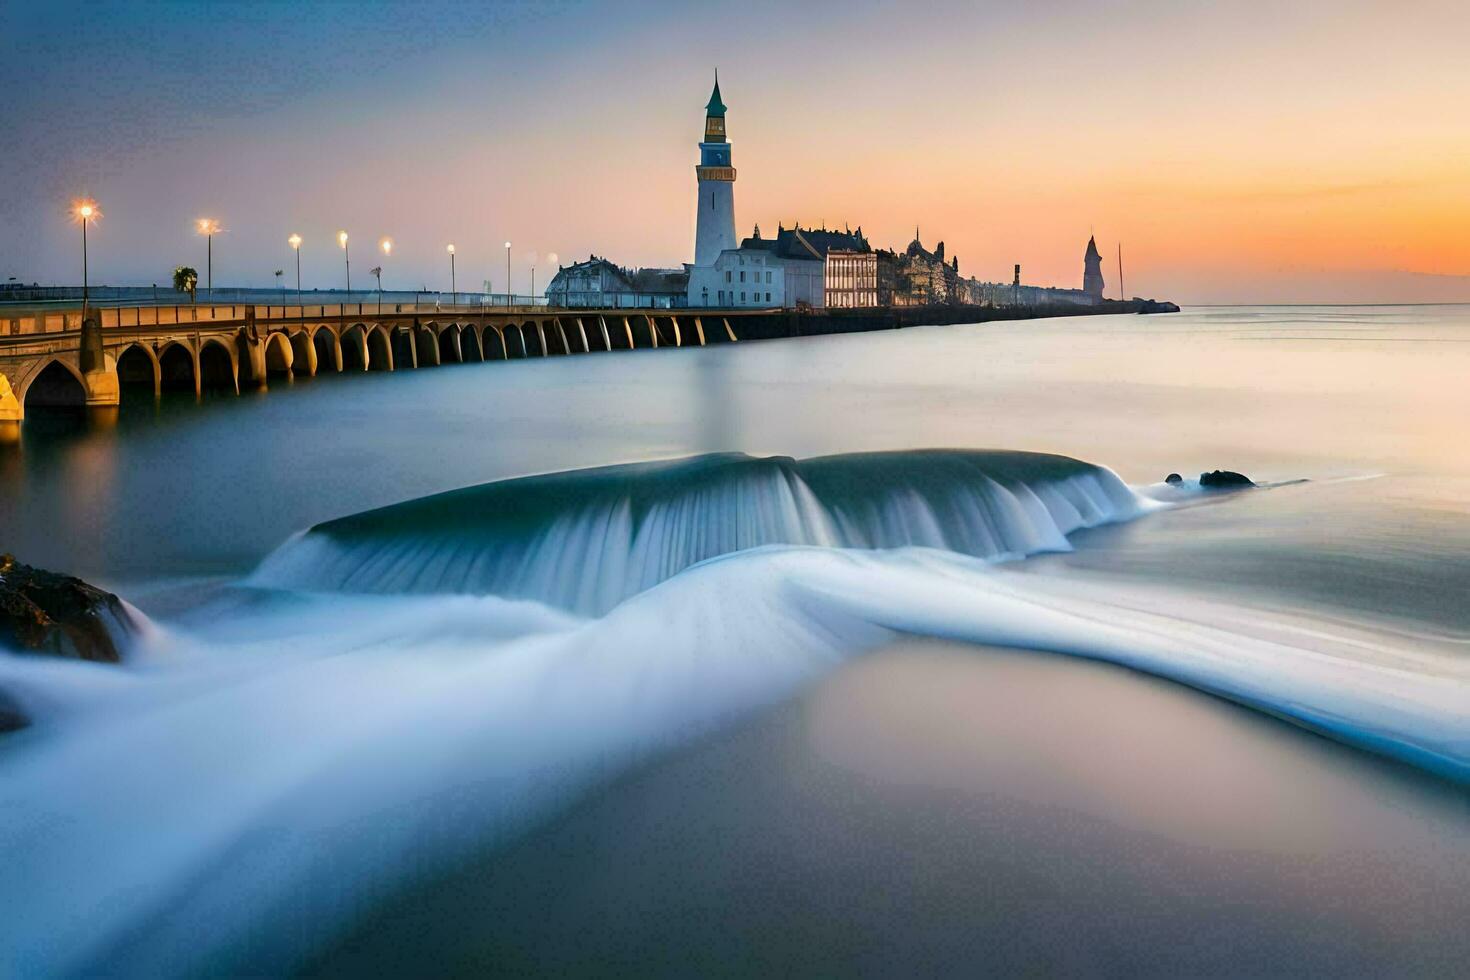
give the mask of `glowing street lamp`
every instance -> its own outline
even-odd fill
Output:
[[[351,297],[350,268],[350,254],[348,248],[348,233],[344,230],[338,233],[338,242],[344,253],[344,257],[346,272],[346,284],[347,294],[346,301],[350,303]]]
[[[212,302],[212,235],[220,231],[220,224],[216,219],[202,218],[196,221],[197,232],[207,238],[207,295]]]
[[[296,288],[298,303],[299,307],[301,303],[301,285],[300,262],[300,248],[303,240],[299,234],[293,233],[288,239],[288,243],[295,253],[296,271]]]
[[[505,245],[506,252],[507,274],[506,284],[507,292],[507,306],[513,306],[513,297],[511,293],[511,251],[512,243],[506,240]]]
[[[103,217],[100,208],[94,200],[88,198],[78,200],[73,203],[73,217],[80,222],[82,227],[84,279],[83,294],[83,321],[87,318],[89,299],[89,282],[87,237],[88,225],[93,221]]]
[[[452,296],[451,305],[457,305],[457,288],[455,276],[455,257],[456,249],[454,243],[449,243],[447,249],[451,263],[451,280]]]
[[[371,271],[378,279],[378,311],[382,314],[382,265]],[[378,242],[378,247],[382,249],[382,253],[386,256],[392,256],[392,238],[385,238]]]

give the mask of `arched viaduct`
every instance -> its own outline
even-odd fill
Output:
[[[217,393],[234,394],[266,385],[272,376],[314,375],[320,372],[391,371],[450,364],[697,345],[738,340],[735,324],[752,313],[675,310],[419,310],[382,312],[367,304],[354,307],[255,307],[249,306],[92,308],[84,319],[80,310],[22,313],[0,310],[0,438],[16,435],[29,407],[84,406],[102,411],[118,405],[125,390],[159,393],[178,389],[202,397]]]

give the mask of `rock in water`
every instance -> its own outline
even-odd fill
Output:
[[[1223,489],[1231,489],[1249,487],[1255,487],[1255,483],[1247,477],[1239,473],[1230,471],[1216,470],[1209,473],[1202,473],[1199,479],[1200,487]]]
[[[119,644],[133,632],[135,624],[119,598],[78,579],[27,566],[7,554],[0,556],[0,648],[112,663],[121,661]]]
[[[1171,485],[1177,485],[1182,483],[1182,476],[1177,473],[1170,473],[1165,479],[1164,483]]]

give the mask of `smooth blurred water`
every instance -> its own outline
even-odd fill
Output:
[[[1470,404],[1470,307],[1204,308],[1174,316],[1077,318],[944,327],[689,350],[642,351],[271,382],[270,391],[193,403],[191,398],[129,401],[115,430],[50,432],[33,419],[21,446],[0,452],[0,540],[25,560],[120,584],[184,575],[243,573],[291,534],[314,523],[419,496],[515,475],[719,451],[810,456],[861,450],[948,447],[1002,448],[1061,453],[1108,466],[1134,484],[1223,466],[1262,480],[1376,478],[1362,483],[1284,490],[1258,506],[1286,514],[1268,527],[1242,518],[1230,546],[1315,552],[1355,558],[1369,553],[1395,561],[1391,584],[1435,584],[1464,573],[1470,509],[1470,457],[1463,445]],[[1418,604],[1411,614],[1459,617],[1462,610]]]
[[[25,561],[103,581],[156,617],[162,631],[128,669],[0,659],[0,684],[37,708],[37,725],[0,743],[0,846],[22,856],[0,893],[22,910],[0,927],[35,969],[276,972],[309,963],[350,973],[389,954],[442,970],[621,967],[639,972],[908,972],[978,966],[1116,972],[1272,972],[1292,961],[1316,970],[1440,970],[1465,949],[1470,897],[1470,800],[1458,780],[1470,763],[1470,576],[1470,307],[1204,308],[1175,316],[1067,318],[300,379],[239,398],[129,400],[109,431],[35,416],[18,446],[0,450],[0,545]],[[505,477],[718,452],[798,457],[934,446],[1057,453],[1109,468],[1148,495],[1168,472],[1235,469],[1273,487],[1226,495],[1192,494],[1134,520],[1132,506],[1051,527],[1076,549],[992,567],[955,554],[956,526],[909,530],[943,511],[919,493],[934,457],[919,452],[840,472],[881,506],[852,540],[786,523],[770,495],[722,489],[619,535],[587,537],[574,509],[622,493],[662,500],[658,486],[606,490],[590,475],[498,487],[361,516],[285,544],[310,525]],[[903,652],[910,633],[1111,661],[1194,689],[1043,657],[963,662]],[[647,538],[662,558],[574,616],[554,607],[564,578],[618,574],[609,556]],[[320,536],[369,527],[372,596],[352,595],[359,570],[321,578]],[[883,543],[949,550],[834,551],[880,529]],[[776,531],[752,537],[699,522],[770,519]],[[417,940],[383,925],[438,909]],[[494,575],[447,574],[482,554],[504,560]],[[507,588],[516,562],[546,578],[546,588]],[[684,568],[747,543],[829,547],[747,552]],[[879,668],[843,664],[862,651],[897,644]],[[1350,750],[1267,717],[1274,714],[1331,735]],[[455,507],[511,508],[462,522]],[[1201,690],[1262,710],[1226,708]]]

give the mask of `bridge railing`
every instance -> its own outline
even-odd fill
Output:
[[[103,328],[138,327],[241,320],[246,316],[246,307],[242,305],[203,305],[153,306],[144,306],[106,308],[95,311]]]
[[[252,309],[256,320],[280,321],[383,316],[409,314],[430,316],[463,315],[518,315],[544,312],[547,308],[543,297],[519,296],[501,296],[499,304],[461,304],[405,302],[280,305],[218,304],[145,305],[92,307],[91,312],[105,329],[134,329],[163,326],[239,322],[249,319]],[[17,306],[0,308],[0,337],[14,337],[80,331],[82,320],[82,307],[72,308]]]

